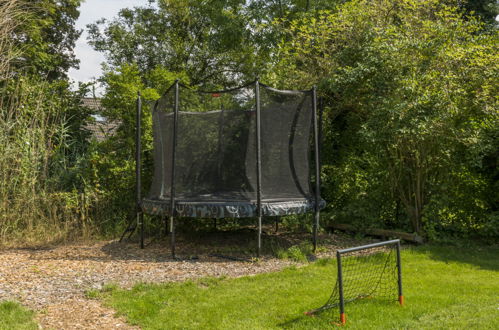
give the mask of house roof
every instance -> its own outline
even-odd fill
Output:
[[[115,134],[121,122],[114,120],[110,120],[102,116],[102,111],[103,109],[100,98],[93,98],[87,97],[82,99],[83,105],[84,106],[93,110],[96,113],[92,116],[93,120],[87,123],[85,128],[91,132],[93,137],[98,141],[102,141],[111,136]]]
[[[90,109],[99,111],[102,110],[101,99],[99,98],[94,98],[86,97],[82,99],[82,101],[84,106],[90,108]]]

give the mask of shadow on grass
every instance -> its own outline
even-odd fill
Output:
[[[337,313],[333,313],[332,309],[315,315],[301,315],[276,325],[280,328],[288,329],[297,328],[323,328],[325,327],[330,328],[337,324],[339,317]]]
[[[471,241],[458,241],[451,245],[435,244],[429,244],[417,247],[415,251],[426,253],[429,255],[431,259],[448,263],[449,262],[457,262],[470,264],[484,269],[498,271],[499,269],[499,258],[496,257],[499,255],[499,244],[491,245],[486,245]]]

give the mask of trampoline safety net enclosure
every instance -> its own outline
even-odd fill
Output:
[[[274,216],[303,213],[325,207],[325,202],[311,185],[311,166],[314,153],[312,148],[317,126],[315,115],[315,90],[305,91],[283,91],[274,89],[257,82],[235,89],[216,92],[204,92],[196,91],[177,82],[153,105],[154,161],[154,174],[149,194],[140,204],[145,213],[181,217],[199,217],[212,218],[235,217]]]

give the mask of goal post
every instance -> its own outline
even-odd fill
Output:
[[[402,275],[400,251],[400,239],[392,240],[345,249],[337,250],[337,270],[338,274],[335,287],[328,301],[321,307],[306,313],[308,315],[319,313],[329,309],[338,308],[340,316],[340,324],[346,324],[345,304],[352,301],[365,298],[376,298],[386,299],[392,301],[398,301],[401,306],[404,302],[402,287]]]

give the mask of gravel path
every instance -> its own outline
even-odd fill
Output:
[[[207,253],[213,246],[193,245],[188,248],[197,253],[197,258],[192,260],[174,260],[169,257],[170,253],[164,242],[154,244],[142,250],[135,244],[104,241],[90,244],[76,244],[40,249],[16,249],[0,250],[0,300],[12,300],[19,301],[26,306],[37,311],[37,319],[42,328],[53,329],[136,329],[125,323],[123,319],[115,316],[113,311],[100,305],[98,301],[85,299],[85,292],[91,289],[100,289],[104,284],[113,283],[125,288],[130,287],[139,282],[159,282],[181,281],[209,276],[223,276],[234,277],[276,271],[294,264],[292,261],[266,257],[257,262],[237,261],[215,257]],[[332,253],[336,248],[347,246],[347,242],[339,245],[332,244],[327,250]]]

